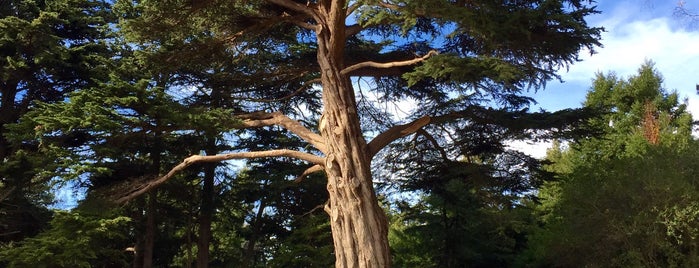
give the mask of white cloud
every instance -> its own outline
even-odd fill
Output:
[[[612,71],[623,77],[634,75],[641,64],[648,59],[654,61],[659,72],[663,75],[665,88],[669,90],[677,90],[681,96],[689,98],[689,109],[695,117],[699,118],[699,97],[695,91],[695,86],[699,81],[699,31],[689,31],[680,28],[672,29],[673,18],[658,18],[644,21],[633,21],[626,23],[620,23],[624,20],[610,19],[610,30],[602,35],[604,47],[600,49],[598,54],[584,57],[584,61],[571,66],[570,72],[563,74],[564,80],[571,81],[589,81],[596,72],[602,71],[606,73]]]
[[[510,141],[506,143],[508,149],[519,151],[527,154],[535,158],[542,159],[546,156],[546,151],[552,146],[552,142],[536,142],[528,141],[517,140],[513,141]]]
[[[622,77],[634,75],[645,60],[655,61],[655,67],[664,76],[664,87],[669,90],[677,90],[682,97],[688,97],[689,110],[695,118],[699,118],[699,97],[695,91],[695,85],[699,83],[699,30],[693,31],[685,29],[687,27],[674,27],[679,23],[677,18],[667,14],[672,14],[672,6],[663,6],[665,17],[639,19],[649,14],[637,14],[639,10],[653,8],[652,6],[636,7],[633,2],[622,2],[609,8],[610,12],[603,10],[604,13],[595,17],[594,25],[605,27],[606,31],[602,35],[602,43],[604,47],[596,49],[598,53],[590,56],[588,52],[581,52],[582,61],[575,63],[567,72],[563,70],[561,75],[565,83],[551,82],[546,89],[532,96],[540,102],[540,107],[549,110],[554,110],[571,107],[579,107],[596,73],[601,72],[607,73],[611,71]],[[543,157],[550,143],[528,143],[523,141],[511,143],[510,147],[537,157]],[[650,10],[649,13],[658,13],[658,10]]]
[[[596,54],[583,53],[582,61],[571,66],[569,71],[561,73],[564,81],[571,82],[567,85],[588,85],[575,90],[586,91],[596,72],[608,73],[612,71],[622,77],[627,77],[636,73],[641,64],[646,60],[651,60],[655,62],[655,67],[663,75],[665,88],[669,90],[677,90],[681,96],[689,98],[690,111],[699,119],[699,97],[695,91],[695,87],[699,82],[699,30],[689,30],[685,27],[678,27],[672,26],[682,23],[680,18],[669,15],[642,20],[634,19],[635,9],[630,1],[612,7],[612,12],[600,17],[596,25],[605,27],[607,31],[603,33],[602,38],[603,47],[598,49]],[[673,6],[663,6],[661,10],[667,10],[666,14],[671,14]],[[547,98],[544,94],[536,97]],[[654,8],[650,5],[643,8]],[[580,93],[576,96],[585,96]],[[578,103],[584,100],[580,99]]]
[[[612,25],[602,36],[603,48],[599,48],[596,55],[582,54],[583,61],[575,64],[571,67],[569,72],[561,74],[565,81],[588,81],[599,71],[605,72],[613,71],[622,76],[628,76],[634,74],[640,65],[647,59],[654,60],[657,68],[666,78],[666,84],[670,89],[693,82],[682,83],[683,80],[694,80],[699,68],[699,32],[686,31],[681,29],[671,29],[669,18],[657,18],[652,20],[642,21],[635,21],[624,24]]]

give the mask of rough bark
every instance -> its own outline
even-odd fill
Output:
[[[322,88],[322,100],[324,109],[319,124],[319,133],[314,133],[281,113],[255,113],[238,116],[241,121],[239,128],[251,128],[277,125],[285,128],[311,144],[323,153],[324,157],[298,151],[279,149],[261,152],[240,152],[207,156],[195,155],[191,156],[162,176],[124,194],[117,202],[125,202],[156,187],[193,163],[223,161],[233,159],[268,157],[291,157],[315,164],[297,178],[297,183],[310,173],[325,170],[328,179],[327,186],[329,197],[325,210],[329,214],[335,250],[336,267],[390,267],[387,219],[377,199],[370,170],[371,159],[375,153],[392,141],[403,136],[414,133],[433,120],[427,116],[412,123],[395,127],[380,135],[368,144],[360,127],[355,94],[349,77],[368,69],[370,75],[377,70],[391,71],[418,63],[437,53],[431,52],[422,57],[383,63],[371,61],[351,61],[345,62],[345,45],[348,37],[358,32],[362,27],[345,25],[346,17],[356,6],[347,9],[347,1],[337,0],[320,0],[305,4],[289,0],[266,0],[271,4],[290,10],[289,14],[296,14],[313,20],[315,24],[304,23],[302,27],[315,30],[318,44],[317,58]]]
[[[143,237],[140,232],[142,230],[138,230],[136,234],[136,240],[134,246],[132,268],[143,268],[143,249],[144,241]],[[142,209],[146,206],[142,204],[144,203],[143,199],[136,201],[137,205],[136,206],[137,209],[132,213],[132,219],[136,222],[142,222],[142,219],[145,209]]]
[[[187,262],[185,267],[190,268],[191,268],[193,263],[194,263],[194,259],[192,251],[193,243],[192,235],[193,231],[193,224],[190,217],[188,217],[187,225],[186,230],[186,241],[187,245],[186,252],[186,258]]]
[[[318,45],[318,62],[320,67],[324,109],[320,124],[320,132],[325,141],[326,149],[325,170],[328,180],[327,187],[330,199],[325,211],[329,213],[335,251],[336,267],[390,267],[390,258],[387,235],[387,222],[386,217],[377,200],[370,170],[370,158],[367,153],[368,147],[360,127],[353,87],[348,76],[342,73],[345,38],[345,18],[346,10],[344,1],[320,1],[318,11],[319,26],[316,30]]]

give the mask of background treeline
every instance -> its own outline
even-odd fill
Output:
[[[106,2],[88,0],[0,0],[0,267],[329,267],[334,263],[329,216],[322,209],[328,198],[325,177],[319,173],[299,177],[309,164],[288,157],[196,164],[161,186],[128,202],[113,202],[120,197],[167,171],[191,154],[212,155],[232,151],[296,148],[313,152],[298,138],[280,127],[244,129],[236,128],[240,122],[229,115],[255,110],[279,111],[309,126],[315,125],[320,116],[318,89],[307,85],[316,78],[311,70],[312,60],[302,58],[316,49],[308,43],[295,41],[310,37],[277,29],[272,39],[260,35],[256,46],[237,50],[196,29],[210,21],[152,23],[172,18],[146,17],[146,12],[129,1]],[[582,109],[555,112],[530,112],[527,108],[532,101],[507,87],[485,92],[462,103],[469,120],[434,127],[446,136],[412,135],[390,145],[374,162],[380,201],[389,216],[391,255],[395,267],[694,267],[699,265],[699,143],[692,137],[693,120],[679,94],[663,88],[662,75],[654,69],[652,61],[640,67],[636,76],[616,77],[613,73],[596,75]],[[367,125],[367,134],[392,124],[393,115],[377,108],[408,93],[384,92],[378,100],[358,93],[360,117]],[[546,159],[540,160],[506,148],[507,142],[518,139],[555,139]],[[418,88],[408,97],[435,100],[429,111],[442,109],[447,97],[429,87]],[[55,210],[57,190],[85,193],[75,208]],[[389,89],[406,87],[396,80],[377,80]],[[501,70],[503,76],[516,75],[516,70]],[[288,62],[309,62],[308,66],[291,66]],[[357,51],[371,44],[357,43]],[[259,66],[276,66],[262,71]]]

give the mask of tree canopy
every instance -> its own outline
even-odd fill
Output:
[[[613,265],[620,266],[693,266],[696,247],[695,139],[691,135],[693,122],[678,94],[664,89],[661,76],[649,61],[629,78],[598,73],[582,109],[531,112],[529,92],[540,90],[561,71],[600,46],[601,28],[588,26],[586,19],[597,12],[593,1],[555,0],[491,1],[264,0],[230,1],[212,0],[180,1],[19,0],[2,2],[0,24],[0,135],[0,266],[22,266],[245,267],[450,267]],[[48,209],[56,184],[85,192],[85,198],[70,212]],[[557,140],[544,161],[507,148],[510,141],[523,140]]]
[[[598,74],[584,104],[605,111],[605,115],[591,121],[603,128],[603,136],[578,140],[566,149],[559,147],[551,149],[547,158],[554,162],[549,168],[560,173],[560,180],[545,185],[541,190],[542,204],[539,209],[542,214],[543,228],[533,234],[530,253],[544,265],[561,266],[579,265],[625,267],[632,266],[693,266],[696,262],[695,220],[690,215],[695,215],[697,192],[695,185],[696,148],[697,144],[691,134],[693,120],[676,93],[665,90],[662,84],[662,77],[654,68],[652,62],[646,62],[634,76],[624,79],[612,74]]]
[[[240,127],[282,126],[313,146],[322,156],[300,150],[278,149],[254,152],[235,152],[214,156],[192,156],[166,175],[132,193],[139,194],[163,182],[180,170],[195,162],[257,157],[281,156],[297,158],[314,164],[308,171],[324,170],[328,178],[329,201],[324,209],[330,214],[337,266],[389,266],[386,219],[377,201],[370,169],[370,161],[381,149],[396,139],[414,133],[428,124],[439,125],[453,123],[455,127],[468,125],[474,107],[484,105],[483,100],[492,101],[507,110],[524,108],[531,100],[519,94],[525,88],[537,88],[554,77],[557,69],[575,61],[581,48],[593,49],[598,43],[600,29],[588,27],[584,19],[596,10],[578,1],[519,1],[515,2],[429,1],[386,2],[376,1],[311,1],[306,3],[285,0],[221,2],[217,1],[143,2],[119,1],[118,7],[135,16],[122,24],[128,39],[150,51],[156,62],[171,67],[196,65],[202,55],[226,55],[225,59],[238,63],[222,70],[224,74],[239,77],[228,81],[226,94],[243,100],[238,103]],[[381,128],[367,129],[360,119],[364,113],[375,114],[375,105],[360,106],[352,77],[372,77],[369,88],[385,101],[412,99],[418,108],[408,118],[415,121],[403,125],[387,120],[374,120]],[[297,117],[277,108],[269,109],[245,102],[245,98],[271,100],[300,92],[307,92],[323,108],[315,111],[320,117],[316,132],[301,124]],[[204,68],[210,73],[217,73],[225,63]],[[364,133],[374,130],[380,134],[368,142]],[[306,91],[313,84],[320,85],[321,91]]]
[[[19,122],[20,118],[39,102],[50,103],[63,101],[69,93],[106,79],[105,65],[110,56],[106,41],[109,33],[108,26],[114,17],[106,3],[90,1],[37,1],[3,1],[0,7],[0,71],[0,214],[0,241],[5,242],[18,240],[36,234],[49,219],[50,212],[44,207],[52,202],[48,182],[52,178],[43,173],[44,168],[54,167],[55,162],[49,161],[52,155],[39,152],[36,141],[30,132],[11,132],[9,125]]]

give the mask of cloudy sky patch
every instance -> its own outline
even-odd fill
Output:
[[[678,16],[676,10],[678,1],[603,1],[598,8],[602,13],[589,18],[589,25],[606,28],[601,41],[603,47],[596,49],[596,53],[591,56],[588,50],[580,53],[581,61],[559,72],[564,82],[552,81],[548,83],[545,89],[530,94],[539,103],[534,107],[551,111],[581,106],[596,74],[614,72],[620,77],[626,78],[637,73],[638,68],[647,60],[654,61],[656,69],[664,76],[664,87],[670,91],[675,90],[683,97],[688,98],[689,109],[695,117],[699,119],[699,97],[695,89],[699,81],[699,29],[694,18]],[[517,142],[512,147],[542,158],[548,145],[544,143],[529,144],[525,142]],[[693,3],[685,6],[692,12],[698,4]]]
[[[579,107],[596,73],[601,72],[605,73],[614,72],[621,77],[633,76],[644,61],[649,60],[655,61],[655,66],[665,79],[665,87],[669,90],[677,90],[682,95],[689,97],[696,97],[695,87],[699,70],[699,30],[690,27],[691,23],[684,18],[676,17],[674,10],[677,4],[671,1],[662,5],[634,5],[627,2],[619,2],[615,5],[600,6],[602,13],[591,18],[591,25],[604,27],[605,31],[602,35],[602,47],[597,49],[596,54],[592,55],[586,51],[581,52],[581,61],[560,72],[564,82],[551,81],[546,89],[533,95],[540,103],[539,107],[553,110],[562,108]]]

